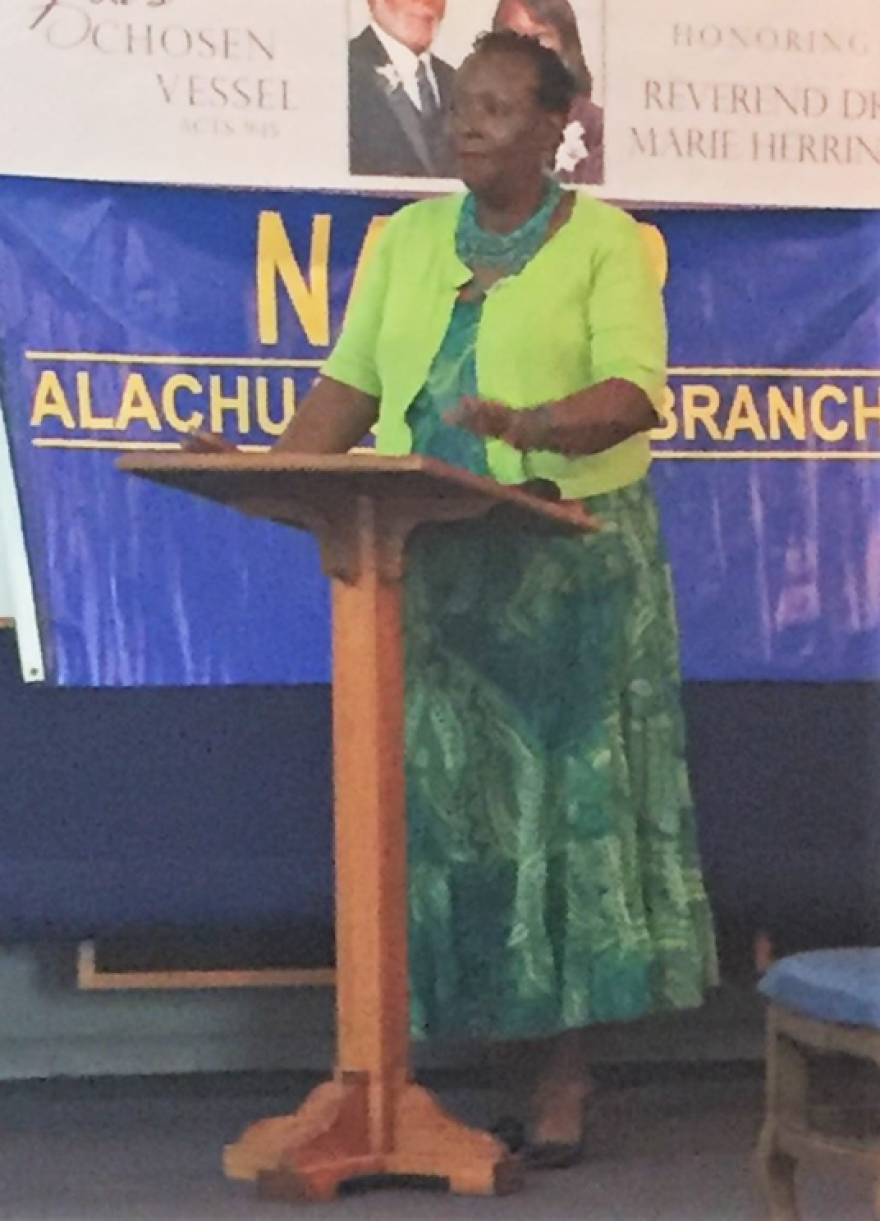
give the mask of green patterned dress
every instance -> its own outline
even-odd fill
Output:
[[[678,646],[669,576],[649,484],[644,481],[589,501],[604,528],[595,536],[571,538],[503,529],[488,521],[422,529],[411,543],[405,598],[411,1008],[412,1030],[417,1037],[540,1037],[575,1027],[699,1005],[717,976],[712,923],[699,865],[679,694]],[[488,472],[484,443],[442,419],[461,397],[476,394],[475,346],[482,302],[459,302],[424,388],[408,413],[414,449],[479,473]]]

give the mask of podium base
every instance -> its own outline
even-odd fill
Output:
[[[514,1193],[523,1187],[522,1162],[493,1136],[464,1125],[448,1114],[429,1091],[407,1080],[395,1086],[360,1074],[345,1074],[315,1089],[295,1114],[258,1121],[234,1144],[225,1149],[224,1168],[228,1178],[255,1182],[261,1198],[288,1202],[331,1201],[345,1181],[367,1178],[443,1180],[454,1194],[491,1196]]]

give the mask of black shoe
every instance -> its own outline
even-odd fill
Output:
[[[582,1135],[579,1140],[572,1142],[550,1142],[526,1143],[523,1152],[526,1165],[537,1170],[552,1170],[567,1169],[579,1164],[584,1160],[586,1149],[585,1137]]]
[[[512,1154],[519,1154],[523,1152],[526,1146],[526,1129],[524,1124],[518,1117],[506,1115],[498,1118],[489,1129],[491,1134],[504,1143]]]

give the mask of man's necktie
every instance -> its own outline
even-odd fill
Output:
[[[438,100],[428,73],[427,67],[424,60],[420,60],[417,67],[416,80],[419,99],[419,108],[423,117],[427,119],[433,118],[439,110]]]

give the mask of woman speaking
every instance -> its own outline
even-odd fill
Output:
[[[407,766],[412,1027],[418,1037],[522,1040],[535,1056],[527,1152],[537,1166],[569,1165],[580,1154],[590,1083],[581,1032],[589,1026],[699,1005],[716,974],[712,921],[701,878],[686,765],[673,600],[649,482],[649,438],[665,379],[665,324],[660,290],[636,223],[623,212],[561,185],[549,173],[577,86],[555,52],[508,29],[483,35],[456,75],[451,119],[454,153],[467,192],[411,204],[388,222],[327,365],[276,448],[293,453],[344,453],[374,428],[379,452],[427,454],[507,484],[536,484],[574,507],[584,501],[603,526],[596,534],[561,537],[472,523],[425,530],[411,548],[405,588]]]

